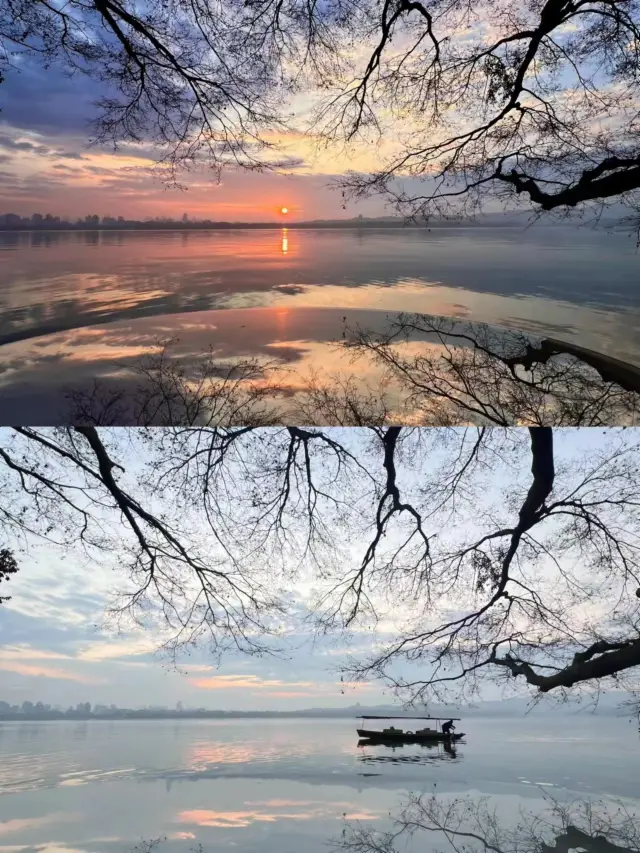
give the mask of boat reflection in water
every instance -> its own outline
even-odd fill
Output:
[[[364,764],[376,766],[388,763],[405,765],[410,764],[430,764],[438,761],[459,760],[462,756],[459,746],[460,742],[442,741],[415,743],[408,742],[402,743],[380,739],[363,738],[359,740],[357,745],[359,750],[358,761]]]

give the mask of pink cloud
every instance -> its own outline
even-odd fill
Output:
[[[263,679],[255,675],[225,675],[213,676],[205,678],[197,678],[189,680],[192,685],[201,689],[213,690],[232,689],[267,690],[281,687],[285,688],[294,687],[316,688],[319,686],[311,682],[285,682],[278,680]]]
[[[89,685],[104,684],[106,679],[102,679],[84,675],[55,667],[49,667],[42,665],[20,663],[16,661],[0,661],[0,670],[10,672],[29,677],[40,677],[63,680],[67,680]]]

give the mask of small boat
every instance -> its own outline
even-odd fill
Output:
[[[366,716],[356,718],[362,720],[362,727],[357,729],[358,736],[362,739],[382,744],[401,743],[431,743],[440,741],[449,742],[457,741],[464,737],[464,733],[454,733],[442,730],[442,724],[447,721],[440,718],[412,717],[398,717]],[[365,728],[365,720],[375,720],[417,720],[428,721],[434,724],[415,731],[408,731],[392,726],[379,730]],[[459,721],[459,718],[447,718],[448,720]]]

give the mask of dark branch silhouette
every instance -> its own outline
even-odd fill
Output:
[[[341,836],[330,845],[334,853],[398,853],[410,839],[435,846],[437,850],[446,853],[463,849],[475,853],[566,853],[575,848],[589,853],[637,853],[640,849],[640,820],[622,801],[595,801],[580,799],[564,803],[545,793],[542,811],[522,807],[509,819],[500,819],[489,798],[466,796],[451,800],[433,795],[411,795],[393,818],[393,829],[383,832],[354,821],[347,821]]]
[[[19,567],[14,555],[9,549],[4,548],[0,550],[0,582],[4,582],[9,581],[14,574],[18,571]],[[11,596],[0,596],[0,604],[11,600]]]
[[[638,108],[640,6],[627,0],[549,0],[527,6],[508,0],[498,2],[435,2],[425,5],[399,0],[370,11],[376,34],[366,65],[353,64],[350,75],[334,76],[336,86],[317,117],[327,139],[367,136],[372,129],[385,138],[385,110],[404,127],[385,162],[370,174],[355,173],[338,181],[348,199],[381,195],[409,218],[473,214],[492,199],[507,205],[526,205],[539,212],[585,210],[597,215],[612,201],[624,203],[637,214],[640,198],[640,126]]]
[[[300,123],[304,115],[291,116],[290,95],[311,90],[326,95],[307,134],[329,144],[382,137],[391,152],[371,173],[353,173],[338,180],[346,196],[355,199],[380,194],[407,217],[474,213],[489,201],[527,205],[540,212],[592,211],[596,216],[611,202],[621,202],[637,216],[640,203],[640,157],[638,95],[640,60],[640,9],[637,0],[547,0],[525,6],[515,1],[421,0],[331,0],[322,4],[303,0],[171,0],[148,0],[142,7],[127,0],[69,0],[61,6],[48,0],[0,0],[0,72],[13,73],[14,55],[99,79],[105,87],[95,128],[95,141],[153,143],[172,180],[178,167],[202,161],[218,170],[226,164],[255,168],[287,163],[290,158],[278,156],[277,136]]]
[[[387,422],[407,421],[428,426],[452,425],[466,423],[490,425],[591,426],[634,423],[640,406],[640,368],[564,342],[547,339],[537,342],[520,332],[503,330],[483,324],[419,314],[399,314],[381,334],[357,327],[345,329],[343,344],[357,358],[366,357],[383,370],[385,389],[396,388],[399,401],[394,414],[388,402],[385,411]],[[352,393],[350,407],[358,409]]]
[[[364,657],[351,658],[342,671],[347,681],[379,679],[407,702],[470,698],[486,678],[504,686],[529,684],[535,695],[604,690],[611,685],[631,688],[640,663],[640,553],[639,450],[632,431],[609,429],[594,445],[573,453],[570,433],[549,428],[425,430],[410,428],[194,427],[122,431],[82,425],[64,430],[17,428],[0,436],[1,533],[7,543],[38,537],[120,571],[123,582],[110,612],[115,619],[157,629],[163,649],[174,660],[192,644],[205,641],[216,655],[230,647],[251,653],[283,652],[282,628],[292,610],[321,632],[351,633],[385,618],[391,624]],[[312,586],[302,595],[298,582]]]
[[[0,0],[0,69],[10,78],[24,56],[46,68],[56,65],[69,74],[90,76],[104,85],[94,126],[94,142],[156,144],[157,159],[168,179],[175,180],[177,168],[202,162],[218,171],[225,164],[256,168],[289,161],[274,154],[273,136],[285,129],[285,97],[295,89],[301,63],[321,73],[325,63],[318,51],[329,57],[335,52],[328,8],[323,19],[315,3],[298,4],[295,0],[250,0],[227,0],[223,5],[207,0],[148,0],[143,5],[124,0],[68,0],[63,5],[45,0]]]
[[[177,359],[171,352],[172,341],[159,342],[157,350],[133,365],[119,365],[120,387],[97,382],[89,390],[71,389],[67,395],[70,406],[64,422],[102,426],[216,426],[304,423],[333,426],[403,425],[445,426],[458,424],[564,426],[629,425],[635,423],[640,409],[640,369],[576,346],[546,339],[538,343],[521,333],[438,317],[399,314],[382,334],[347,327],[341,346],[353,357],[351,372],[346,363],[341,376],[314,371],[307,376],[295,374],[281,362],[258,360],[220,361],[213,350],[196,360]],[[375,382],[363,383],[359,372],[363,364],[381,374]]]

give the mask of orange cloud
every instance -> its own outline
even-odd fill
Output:
[[[189,683],[195,687],[207,690],[246,690],[274,698],[299,698],[322,694],[339,689],[343,691],[348,689],[361,691],[372,690],[372,685],[364,683],[335,682],[284,681],[276,679],[264,679],[252,674],[222,675],[189,679]]]
[[[179,813],[178,821],[185,823],[193,823],[199,826],[212,827],[245,827],[255,821],[274,822],[276,817],[273,815],[249,811],[231,811],[225,812],[209,810],[190,810]]]
[[[39,665],[21,664],[23,663],[8,661],[0,661],[0,670],[11,672],[29,677],[41,677],[73,681],[87,685],[104,684],[106,680],[67,671],[67,670]]]
[[[291,819],[306,820],[323,814],[322,810],[317,809],[306,812],[273,813],[247,810],[229,811],[197,810],[191,810],[180,813],[178,817],[179,822],[194,823],[200,826],[210,827],[233,828],[245,827],[255,822],[273,823],[281,819]]]

